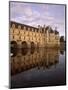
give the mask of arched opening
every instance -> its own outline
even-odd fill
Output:
[[[17,54],[18,53],[18,49],[14,48],[12,48],[11,51],[11,57],[15,57]]]
[[[15,41],[11,41],[11,48],[17,48],[17,42]]]
[[[25,41],[23,41],[22,44],[22,48],[28,48],[27,42]]]
[[[31,42],[31,48],[35,48],[35,46],[34,42]]]
[[[14,56],[12,57],[16,56],[17,52],[17,42],[15,41],[11,41],[10,45],[11,43],[10,47],[12,48],[10,48],[11,50],[10,53],[11,51],[11,56]]]

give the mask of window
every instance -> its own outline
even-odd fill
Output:
[[[19,39],[21,39],[21,36],[19,36]]]
[[[56,40],[58,40],[58,37],[55,37]]]
[[[32,30],[35,32],[35,29]]]
[[[30,28],[30,31],[32,31],[32,28]]]
[[[28,30],[28,27],[26,27],[26,30]]]
[[[24,25],[24,30],[26,30],[26,27]]]
[[[24,33],[25,35],[25,30]]]
[[[13,32],[14,34],[14,30],[13,28]]]
[[[13,34],[13,38],[14,40],[14,36]]]
[[[24,35],[24,39],[25,41],[25,37]]]
[[[20,31],[19,29],[19,33],[20,35]]]

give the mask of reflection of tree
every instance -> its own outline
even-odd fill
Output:
[[[64,42],[64,36],[61,36],[60,38],[60,42]]]
[[[60,54],[64,55],[62,54],[64,54],[64,50],[60,50]]]
[[[61,50],[65,50],[66,49],[65,45],[66,46],[64,39],[64,36],[61,36],[60,39],[60,48]]]

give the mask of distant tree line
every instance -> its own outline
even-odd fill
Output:
[[[61,36],[60,38],[60,42],[67,42],[64,40],[64,36]]]

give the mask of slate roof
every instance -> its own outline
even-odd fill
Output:
[[[31,28],[39,30],[38,29],[38,28],[31,26],[19,23],[14,21],[10,21],[10,27],[12,27],[12,24],[15,24],[15,26],[17,29],[19,24],[23,30],[24,26],[27,28],[33,29]]]
[[[26,27],[26,31],[29,27],[31,31],[32,27],[35,31],[36,28],[37,32],[38,32],[39,29],[36,27],[31,26],[19,23],[20,22],[10,21],[9,23],[11,28],[13,23],[14,25],[15,23],[15,27],[18,28],[19,24],[23,30],[24,26]],[[55,34],[59,34],[60,33],[56,30],[53,30],[50,26],[46,26],[45,29],[45,34],[48,29],[50,33],[54,33],[55,31]],[[44,32],[44,28],[42,26],[42,34]]]

